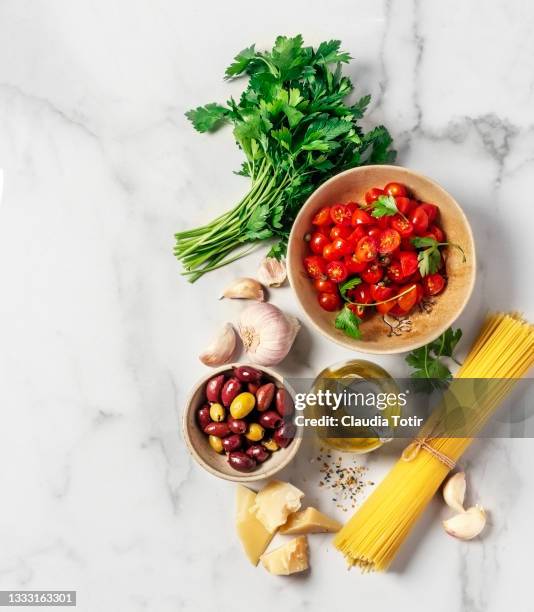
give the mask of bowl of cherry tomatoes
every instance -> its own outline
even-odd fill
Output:
[[[476,268],[474,240],[468,220],[455,199],[432,180],[410,169],[395,166],[381,165],[359,167],[340,173],[323,184],[309,197],[294,222],[288,245],[288,276],[298,301],[311,322],[321,333],[345,347],[368,353],[387,354],[411,351],[434,340],[456,320],[467,303],[474,287]]]

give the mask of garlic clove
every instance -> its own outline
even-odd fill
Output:
[[[285,262],[271,257],[267,257],[262,260],[258,269],[258,278],[260,282],[268,287],[279,287],[286,281],[287,274]]]
[[[477,505],[447,520],[443,521],[443,525],[446,532],[452,536],[462,540],[469,540],[474,538],[481,533],[485,526],[486,522],[486,514],[484,510],[481,506]]]
[[[264,300],[264,293],[262,285],[257,280],[246,277],[242,277],[233,281],[224,291],[220,299],[224,297],[235,299],[251,299],[263,302]]]
[[[464,512],[464,503],[466,488],[466,480],[464,472],[458,472],[449,477],[443,488],[443,497],[446,504],[451,508],[459,512]]]
[[[231,359],[235,350],[236,344],[236,334],[234,328],[230,323],[226,323],[219,331],[208,347],[199,355],[200,361],[208,366],[214,367],[228,363]]]

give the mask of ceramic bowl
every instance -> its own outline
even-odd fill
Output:
[[[468,301],[474,286],[476,270],[475,248],[472,232],[467,218],[454,198],[432,180],[412,170],[396,166],[381,165],[355,168],[339,174],[322,184],[306,201],[295,220],[288,243],[288,276],[297,300],[315,329],[330,339],[347,348],[366,353],[389,354],[411,351],[434,340],[458,318]],[[464,264],[461,252],[453,248],[447,248],[447,286],[442,294],[425,301],[424,308],[417,308],[406,317],[398,319],[387,314],[384,318],[376,312],[361,324],[362,339],[353,339],[334,327],[335,313],[327,312],[319,306],[312,282],[305,273],[302,259],[309,253],[305,237],[310,231],[314,214],[323,206],[352,201],[362,202],[366,191],[373,187],[382,187],[390,181],[403,183],[417,199],[436,204],[439,208],[440,224],[447,236],[448,241],[460,245],[467,256]]]
[[[197,410],[205,403],[205,388],[208,381],[215,376],[222,373],[231,374],[233,367],[250,364],[239,364],[231,364],[212,369],[192,389],[184,409],[182,423],[184,439],[193,458],[205,469],[212,474],[225,480],[243,483],[256,481],[271,477],[288,465],[297,453],[302,439],[301,433],[297,428],[297,435],[288,446],[272,453],[270,457],[264,462],[259,464],[254,471],[246,473],[236,471],[229,465],[225,454],[218,454],[209,445],[208,436],[201,431],[196,419]],[[254,368],[263,372],[266,379],[275,383],[278,388],[284,387],[293,396],[293,392],[284,381],[282,377],[274,371],[266,367],[250,365]]]

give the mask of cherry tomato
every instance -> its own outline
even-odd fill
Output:
[[[399,233],[402,238],[406,238],[412,235],[414,230],[412,223],[399,215],[392,216],[391,227]]]
[[[349,241],[342,238],[338,238],[332,242],[333,251],[337,256],[338,259],[344,257],[342,256],[349,255],[352,251],[352,246]]]
[[[374,260],[377,256],[378,248],[377,241],[372,237],[368,236],[364,236],[358,241],[355,254],[359,261],[369,262]]]
[[[406,313],[410,312],[415,305],[417,301],[417,288],[415,284],[407,285],[400,288],[400,293],[409,289],[411,289],[405,294],[400,296],[397,301],[398,306]]]
[[[398,209],[403,215],[407,216],[413,209],[416,205],[414,201],[407,197],[400,196],[395,198],[396,204]]]
[[[379,227],[375,226],[371,226],[367,231],[367,235],[373,238],[378,242],[380,236],[382,232],[382,231]]]
[[[378,252],[381,254],[389,254],[395,251],[400,246],[401,240],[401,236],[397,230],[389,228],[381,232],[379,239],[378,248]]]
[[[316,213],[312,220],[312,224],[319,226],[329,225],[331,222],[330,211],[330,207],[323,207]]]
[[[395,182],[390,182],[384,187],[384,191],[388,194],[394,197],[399,197],[397,196],[405,197],[409,194],[406,188],[403,184]]]
[[[385,195],[385,191],[383,189],[375,188],[371,188],[370,190],[366,192],[365,196],[365,200],[367,204],[370,204],[374,202],[379,196],[384,195]]]
[[[338,294],[338,285],[331,280],[327,279],[320,279],[316,279],[313,284],[317,292],[322,293],[333,293]]]
[[[438,294],[444,289],[445,285],[445,280],[443,276],[438,273],[434,273],[423,278],[423,285],[426,296],[427,295],[433,296]]]
[[[374,302],[378,302],[390,299],[394,294],[394,290],[391,286],[387,286],[379,283],[380,284],[375,284],[371,286],[371,295]]]
[[[426,213],[428,217],[428,224],[432,224],[436,218],[438,213],[438,208],[436,205],[428,203],[421,203],[420,206]]]
[[[422,234],[427,230],[429,222],[427,212],[419,205],[411,214],[410,221],[414,228],[415,234]]]
[[[352,304],[348,304],[347,306],[355,315],[361,319],[362,319],[366,316],[367,312],[369,309],[362,305]]]
[[[333,243],[329,243],[324,247],[323,252],[323,258],[327,261],[333,261],[337,259],[338,257],[337,253],[335,252]]]
[[[343,204],[338,204],[330,207],[330,214],[332,221],[336,224],[344,225],[349,226],[351,223],[351,218],[352,214],[350,208]]]
[[[361,209],[356,209],[352,216],[352,226],[365,225],[370,225],[375,223],[375,221],[371,215],[365,211]]]
[[[366,235],[366,232],[363,226],[359,226],[358,225],[350,235],[348,239],[351,244],[353,244],[355,248],[359,239]]]
[[[306,257],[305,257],[303,262],[307,273],[310,278],[315,279],[322,278],[326,273],[326,268],[327,262],[320,256],[315,255]]]
[[[330,231],[329,237],[333,241],[338,238],[342,238],[346,239],[350,236],[352,231],[350,226],[340,225],[334,225]]]
[[[358,274],[362,272],[367,266],[367,262],[360,262],[356,257],[354,253],[353,255],[349,256],[344,259],[345,264],[347,267],[349,274]]]
[[[378,227],[382,230],[389,228],[390,222],[390,218],[389,216],[385,216],[375,220],[377,223]]]
[[[372,263],[367,266],[365,270],[361,272],[361,277],[363,281],[372,285],[378,283],[382,278],[384,273],[382,268],[376,263]]]
[[[311,237],[310,242],[310,248],[313,253],[320,255],[322,254],[324,248],[329,242],[328,238],[323,234],[319,232],[314,232]]]
[[[394,306],[390,309],[389,314],[390,314],[396,317],[402,317],[406,315],[406,314],[402,309],[397,303],[394,303]]]
[[[371,286],[365,283],[363,283],[346,292],[351,301],[361,304],[369,304],[373,301],[371,293]]]
[[[395,260],[391,263],[387,269],[387,275],[390,280],[394,282],[398,283],[402,281],[404,277],[401,266],[400,262]]]
[[[384,302],[376,305],[376,308],[377,312],[383,315],[389,313],[391,310],[396,304],[395,305],[395,300],[389,300],[391,301]]]
[[[333,261],[328,263],[326,271],[327,271],[328,278],[337,283],[343,282],[348,276],[348,271],[346,265],[341,261]]]
[[[342,304],[341,298],[338,294],[330,293],[318,293],[318,299],[319,305],[325,310],[330,312],[338,310],[341,308]]]
[[[416,247],[414,245],[411,241],[411,238],[407,237],[408,238],[402,238],[401,243],[401,250],[406,251],[416,251]]]
[[[410,276],[415,273],[418,269],[418,258],[416,252],[412,251],[401,251],[399,254],[399,259],[403,277],[405,278]]]
[[[436,240],[436,241],[441,243],[446,241],[445,233],[443,231],[440,227],[436,225],[432,225],[429,229],[430,232]]]
[[[351,216],[358,207],[358,204],[355,202],[349,202],[345,204],[350,211],[351,213]]]

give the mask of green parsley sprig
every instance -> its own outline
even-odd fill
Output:
[[[412,244],[419,249],[424,249],[418,252],[418,265],[421,276],[425,276],[437,272],[441,264],[441,256],[439,248],[443,246],[450,246],[458,249],[463,254],[463,263],[466,263],[466,258],[465,253],[459,245],[447,242],[439,242],[433,238],[429,237],[416,237],[411,240]]]

